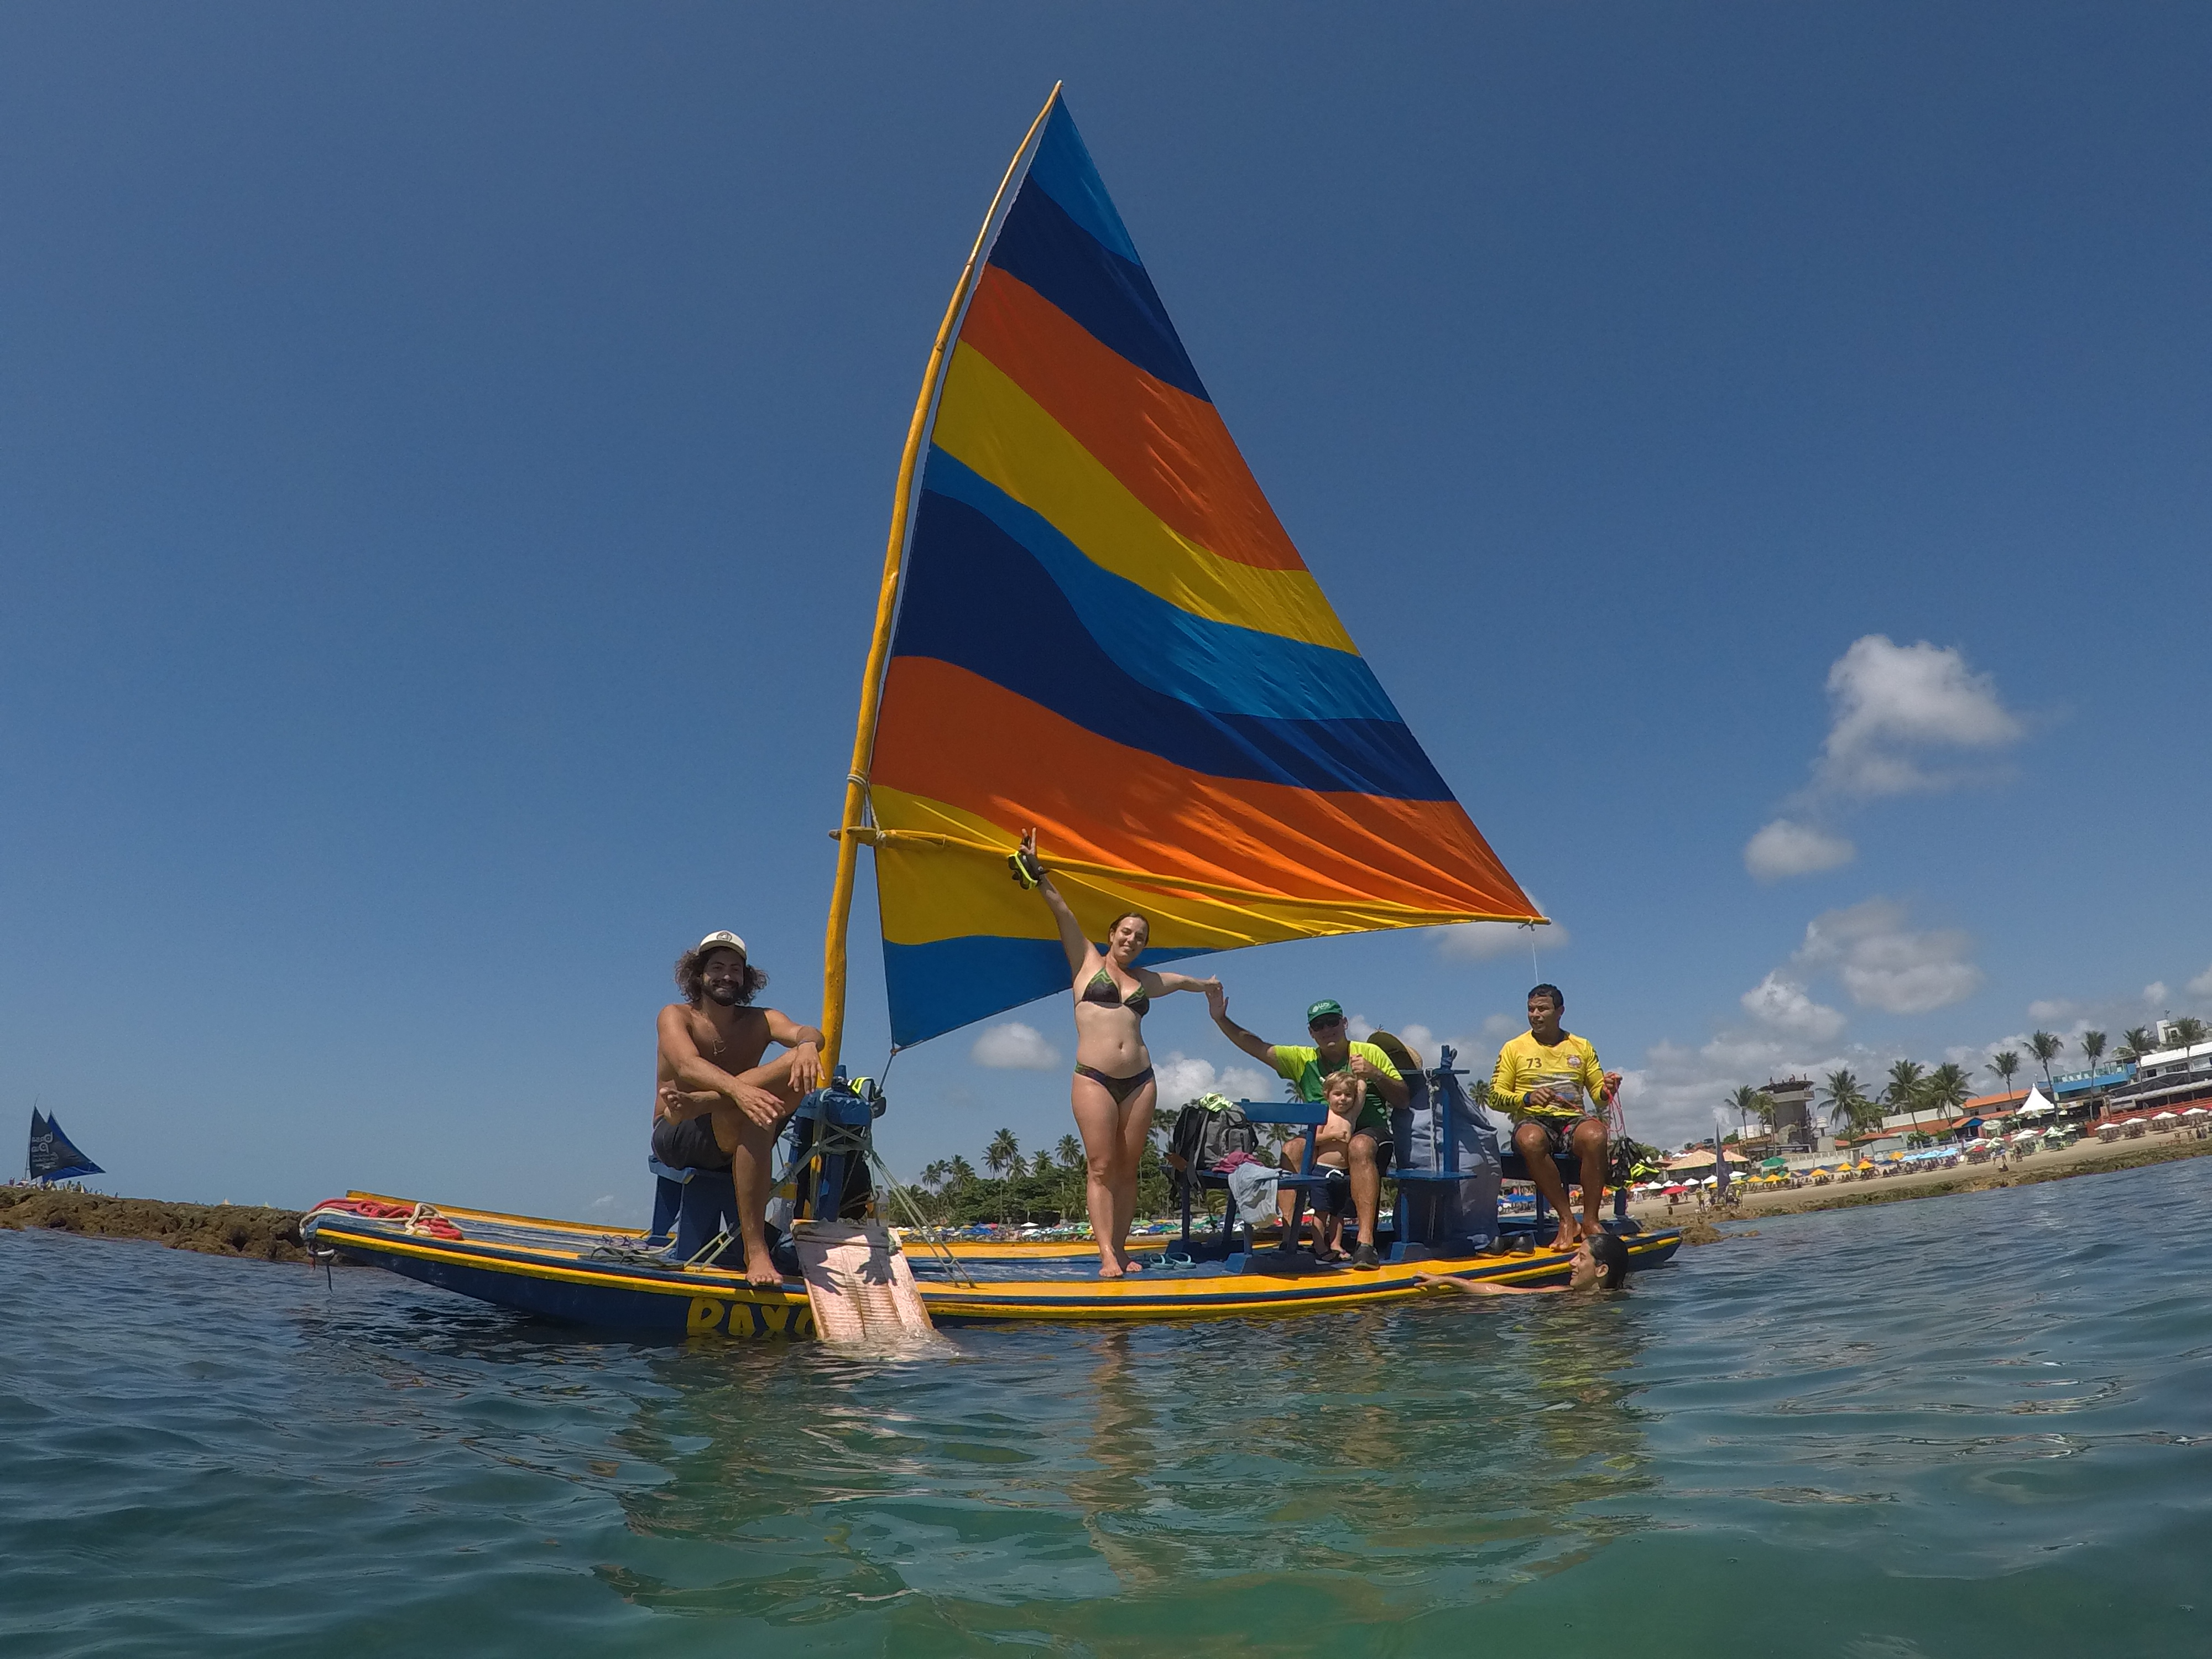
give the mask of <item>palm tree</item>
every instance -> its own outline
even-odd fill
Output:
[[[2107,1035],[2100,1030],[2084,1030],[2078,1038],[2078,1043],[2088,1063],[2088,1067],[2093,1075],[2096,1073],[2101,1057],[2107,1045]]]
[[[2063,1041],[2054,1034],[2039,1030],[2031,1036],[2027,1042],[2028,1050],[2042,1066],[2047,1087],[2051,1083],[2051,1064],[2063,1050]]]
[[[1072,1134],[1063,1134],[1055,1149],[1056,1154],[1063,1166],[1073,1170],[1083,1170],[1086,1164],[1085,1154],[1079,1139]]]
[[[973,1182],[976,1178],[975,1169],[962,1154],[955,1154],[948,1163],[948,1179],[951,1185],[957,1188]]]
[[[1923,1097],[1930,1109],[1954,1115],[1971,1095],[1971,1086],[1966,1072],[1956,1063],[1947,1061],[1935,1068],[1925,1082]]]
[[[1832,1130],[1854,1127],[1858,1121],[1859,1109],[1863,1098],[1854,1073],[1845,1068],[1827,1074],[1821,1091],[1828,1111]]]
[[[2186,1016],[2172,1023],[2175,1035],[2184,1046],[2191,1046],[2207,1041],[2208,1029],[2206,1021],[2197,1017]]]
[[[1723,1100],[1724,1109],[1734,1111],[1739,1117],[1741,1139],[1749,1119],[1758,1115],[1763,1122],[1771,1121],[1773,1108],[1773,1102],[1764,1091],[1747,1085],[1741,1085]]]
[[[936,1188],[943,1183],[951,1173],[951,1165],[946,1160],[939,1159],[925,1166],[921,1174],[921,1182],[925,1188]]]
[[[1917,1127],[1917,1112],[1921,1108],[1925,1088],[1923,1069],[1918,1062],[1909,1060],[1899,1060],[1893,1064],[1882,1098],[1893,1109],[1902,1109],[1911,1115],[1915,1131]]]
[[[2122,1035],[2121,1045],[2114,1053],[2115,1061],[2128,1062],[2140,1059],[2142,1055],[2153,1050],[2154,1042],[2148,1028],[2138,1027],[2127,1029]]]
[[[1002,1127],[988,1142],[983,1154],[986,1165],[996,1174],[1004,1174],[1012,1167],[1018,1174],[1019,1168],[1019,1152],[1018,1140],[1011,1130]]]
[[[2004,1050],[1996,1054],[1987,1067],[1999,1077],[2004,1092],[2010,1093],[2012,1087],[2012,1080],[2021,1064],[2021,1057],[2016,1051]]]

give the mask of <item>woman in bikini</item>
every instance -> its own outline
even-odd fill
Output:
[[[1178,991],[1203,991],[1213,981],[1139,968],[1134,963],[1149,941],[1149,924],[1140,914],[1128,912],[1114,921],[1103,951],[1092,944],[1038,859],[1033,828],[1009,862],[1018,883],[1039,892],[1054,917],[1073,975],[1077,1044],[1071,1106],[1085,1152],[1089,1212],[1101,1256],[1100,1277],[1115,1279],[1139,1267],[1126,1249],[1133,1214],[1139,1159],[1150,1133],[1158,1091],[1140,1024],[1153,999]]]

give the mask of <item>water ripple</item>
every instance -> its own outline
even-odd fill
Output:
[[[2076,1182],[1776,1221],[1601,1302],[1453,1300],[1304,1321],[1133,1329],[963,1331],[950,1357],[872,1364],[784,1344],[650,1347],[580,1339],[370,1273],[320,1274],[64,1237],[0,1233],[0,1316],[12,1336],[0,1387],[0,1640],[9,1655],[291,1652],[335,1636],[371,1651],[691,1654],[773,1639],[779,1651],[1152,1653],[1174,1644],[1234,1652],[1462,1653],[1473,1644],[1635,1639],[1638,1653],[1946,1654],[2204,1650],[2191,1598],[2211,1534],[2212,1411],[2196,1380],[2212,1340],[2203,1226],[2212,1172],[2186,1163]]]

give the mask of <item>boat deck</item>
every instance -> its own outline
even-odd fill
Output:
[[[812,1335],[812,1314],[800,1280],[757,1287],[727,1267],[677,1266],[647,1250],[641,1232],[441,1205],[435,1212],[461,1230],[459,1240],[439,1238],[400,1220],[373,1220],[335,1211],[312,1213],[303,1229],[316,1247],[495,1304],[544,1318],[643,1334],[704,1336]],[[1089,1263],[1096,1254],[1054,1244],[1031,1248],[1040,1253],[1009,1258],[971,1258],[917,1242],[905,1249],[933,1319],[943,1325],[1013,1322],[1121,1322],[1263,1316],[1346,1310],[1422,1295],[1417,1275],[1425,1270],[1523,1286],[1565,1282],[1569,1257],[1554,1252],[1425,1258],[1363,1271],[1269,1250],[1176,1266],[1163,1261],[1116,1281],[1099,1280]],[[1681,1243],[1679,1231],[1642,1232],[1626,1239],[1634,1268],[1643,1271],[1670,1261]],[[348,1196],[412,1206],[412,1200],[357,1192]]]

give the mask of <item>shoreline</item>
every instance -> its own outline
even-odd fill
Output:
[[[1629,1206],[1630,1215],[1644,1224],[1682,1226],[1686,1243],[1711,1243],[1731,1236],[1721,1228],[1759,1218],[1864,1207],[1912,1200],[2046,1182],[2212,1155],[2212,1139],[2198,1139],[2175,1133],[2152,1141],[2083,1142],[2059,1152],[2039,1152],[2025,1159],[2014,1158],[2005,1170],[1986,1165],[1900,1175],[1832,1187],[1747,1193],[1737,1205],[1724,1210],[1678,1206],[1670,1216],[1663,1202],[1641,1201]]]
[[[1718,1243],[1745,1234],[1727,1229],[1758,1218],[1864,1207],[1925,1198],[2069,1179],[2212,1155],[2212,1141],[2175,1135],[2148,1144],[2086,1142],[2057,1153],[2039,1152],[2004,1170],[1984,1167],[1903,1175],[1838,1188],[1750,1193],[1728,1211],[1678,1207],[1670,1216],[1662,1202],[1631,1204],[1630,1216],[1647,1225],[1680,1226],[1688,1246]],[[206,1205],[22,1186],[0,1187],[0,1231],[60,1231],[84,1237],[137,1240],[216,1256],[279,1262],[311,1263],[299,1231],[303,1213],[260,1206]]]

